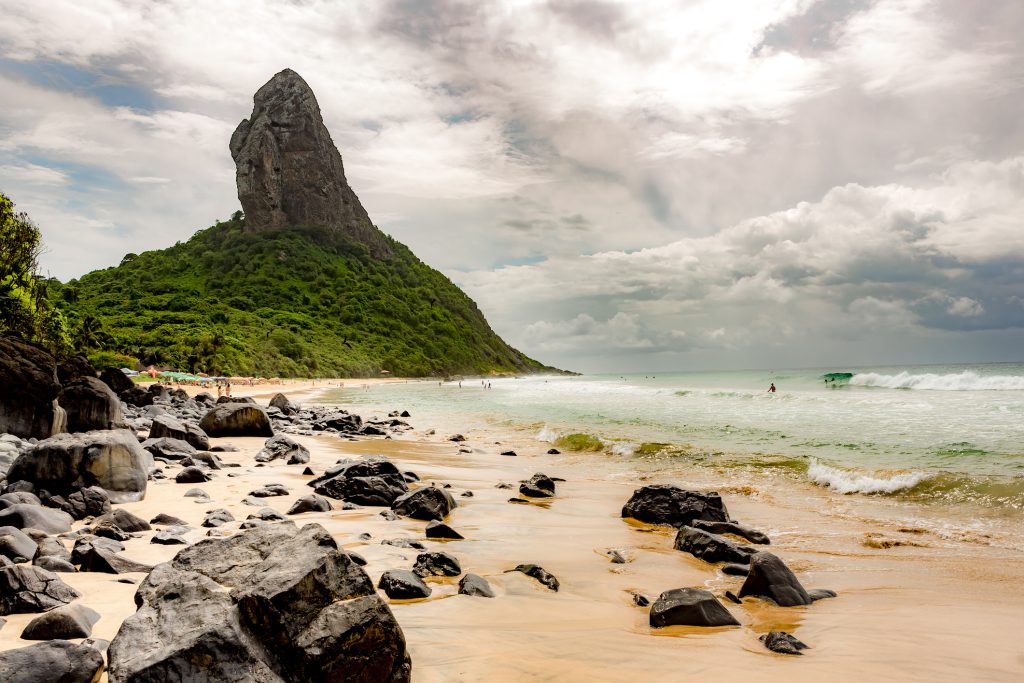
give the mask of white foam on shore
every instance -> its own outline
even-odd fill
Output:
[[[541,428],[535,438],[539,441],[549,443],[553,443],[559,436],[558,432],[545,425],[545,426]]]
[[[816,484],[827,487],[839,493],[846,494],[858,493],[871,494],[881,493],[890,494],[905,490],[911,489],[931,476],[921,472],[912,472],[896,474],[888,477],[867,475],[840,469],[821,464],[817,459],[812,459],[807,471],[807,477]]]
[[[881,388],[947,391],[1007,391],[1024,390],[1024,376],[1002,375],[982,376],[970,371],[948,374],[936,374],[932,373],[914,374],[905,371],[895,375],[872,373],[858,373],[849,380],[850,385]]]
[[[610,452],[616,455],[625,456],[629,456],[634,454],[636,450],[636,445],[629,443],[616,443],[610,447]]]

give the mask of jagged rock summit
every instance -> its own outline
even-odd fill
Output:
[[[300,226],[318,226],[340,232],[367,246],[373,256],[380,259],[390,259],[394,252],[389,241],[373,224],[345,177],[342,158],[325,125],[314,93],[302,77],[291,69],[285,69],[274,76],[255,93],[252,115],[240,123],[230,139],[230,150],[236,165],[236,180],[239,199],[246,217],[246,230],[261,231]]]

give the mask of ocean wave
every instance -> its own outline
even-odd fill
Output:
[[[558,432],[545,425],[540,429],[535,438],[538,441],[549,443],[553,443],[559,436]]]
[[[931,476],[921,472],[913,472],[894,474],[890,476],[876,476],[848,471],[825,465],[813,458],[807,470],[807,477],[816,484],[827,487],[839,493],[890,494],[912,489]]]
[[[625,456],[635,455],[637,448],[635,444],[627,443],[615,443],[610,447],[610,452],[616,455]]]
[[[990,391],[1001,390],[1005,391],[1020,390],[1024,391],[1024,376],[1004,375],[982,376],[970,371],[951,374],[912,374],[905,371],[895,375],[872,373],[858,373],[851,378],[849,384],[857,386],[902,389],[947,391]]]

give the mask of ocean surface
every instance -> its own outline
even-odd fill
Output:
[[[429,381],[377,385],[367,389],[356,381],[326,397],[325,401],[380,410],[407,409],[416,414],[468,413],[497,426],[530,431],[538,441],[555,443],[560,436],[579,432],[599,438],[607,453],[664,462],[683,460],[701,467],[761,469],[827,488],[839,495],[892,496],[932,503],[964,503],[1009,513],[1024,512],[1024,363],[1000,364],[707,372],[490,379],[491,389],[483,389],[480,378],[442,384]],[[778,391],[767,392],[773,382]]]

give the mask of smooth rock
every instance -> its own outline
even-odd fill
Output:
[[[549,477],[541,473],[535,473],[531,479],[520,485],[519,490],[522,495],[533,497],[552,497],[555,493],[555,482]]]
[[[460,579],[458,591],[459,594],[478,597],[494,598],[495,594],[489,583],[482,577],[473,573],[467,573]]]
[[[548,572],[540,566],[533,564],[519,564],[513,571],[520,572],[536,580],[551,590],[557,592],[560,586],[559,582],[556,577]]]
[[[426,539],[441,539],[458,540],[465,539],[462,535],[443,522],[436,520],[432,520],[426,525],[425,532]]]
[[[689,553],[702,560],[713,563],[722,562],[738,564],[747,564],[757,551],[748,547],[738,545],[727,538],[687,526],[683,526],[676,535],[674,549]]]
[[[432,487],[424,487],[403,495],[396,499],[392,505],[392,510],[399,515],[421,520],[443,520],[457,504],[452,496],[445,490]]]
[[[99,651],[89,646],[79,645],[63,640],[53,640],[24,647],[0,652],[0,681],[7,683],[98,683],[104,670],[103,656]]]
[[[636,490],[622,509],[621,516],[653,524],[664,524],[680,527],[699,519],[710,521],[729,521],[728,512],[718,493],[705,493],[684,490],[674,485],[649,485]]]
[[[429,597],[432,592],[431,588],[426,584],[422,580],[418,575],[411,571],[391,569],[384,572],[379,580],[378,588],[382,589],[390,599],[416,599]]]
[[[412,571],[421,577],[432,576],[459,576],[462,572],[461,565],[455,557],[447,553],[438,551],[424,552],[417,556]]]
[[[91,636],[93,626],[100,618],[100,613],[83,605],[67,605],[53,609],[35,618],[27,624],[21,635],[23,640],[41,640],[86,638]]]
[[[793,573],[780,558],[769,552],[759,552],[750,557],[750,569],[746,579],[739,593],[739,597],[755,596],[772,600],[777,604],[784,607],[806,605],[811,604],[812,599]]]
[[[710,591],[696,588],[681,588],[663,592],[651,607],[649,618],[651,627],[662,627],[674,625],[715,627],[739,625],[739,623]]]
[[[329,512],[332,508],[331,503],[325,497],[315,494],[311,494],[300,497],[289,509],[287,513],[289,515],[300,514],[306,512]]]
[[[211,437],[242,436],[273,436],[273,431],[267,413],[262,407],[247,403],[226,403],[214,406],[200,421],[199,427]]]
[[[20,564],[0,569],[0,616],[13,614],[43,612],[66,604],[79,597],[79,593],[65,583],[55,574],[39,567],[25,564]]]

